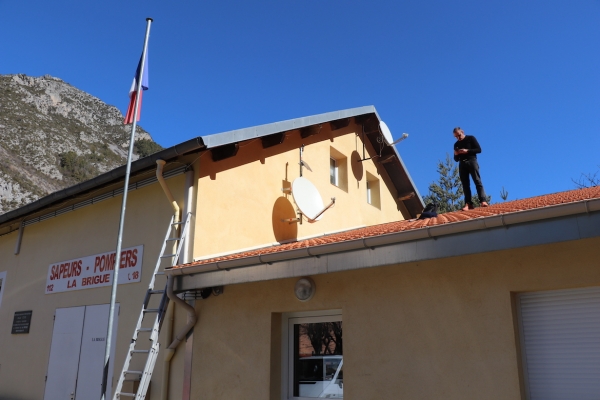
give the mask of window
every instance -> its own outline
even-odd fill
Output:
[[[380,200],[380,187],[379,180],[373,175],[368,172],[366,174],[367,178],[366,185],[367,203],[379,208],[381,207]]]
[[[330,147],[330,183],[335,186],[345,191],[348,191],[347,162],[347,157],[332,147]]]
[[[330,159],[330,183],[336,186],[339,186],[339,177],[337,161],[335,159],[331,158]]]
[[[287,315],[283,320],[284,337],[283,362],[284,369],[283,382],[284,399],[343,398],[343,359],[342,318],[341,311],[335,310],[330,312],[296,313]]]

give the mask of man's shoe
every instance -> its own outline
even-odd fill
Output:
[[[484,201],[482,202],[481,203],[481,207],[488,207],[488,203]]]

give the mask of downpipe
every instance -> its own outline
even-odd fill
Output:
[[[169,383],[170,379],[170,364],[171,360],[174,355],[176,350],[180,343],[184,341],[189,331],[195,326],[197,319],[195,309],[186,302],[173,293],[174,281],[174,276],[168,276],[167,285],[167,295],[170,300],[166,316],[168,325],[167,330],[168,334],[164,337],[166,342],[172,341],[170,345],[165,349],[162,386],[161,399],[168,400]],[[174,312],[175,304],[179,304],[188,314],[188,323],[178,331],[178,332],[173,339],[171,333],[173,325]]]
[[[173,209],[173,222],[175,223],[180,222],[180,209],[165,181],[163,174],[163,169],[166,162],[161,159],[156,161],[157,166],[156,175],[158,181]],[[162,377],[161,392],[161,400],[168,400],[170,369],[170,362],[176,350],[167,348],[165,351]],[[172,335],[174,316],[174,311],[175,303],[169,301],[165,316],[166,321],[165,330],[165,342],[169,344],[172,340]],[[167,286],[169,283],[169,278],[167,278]]]
[[[163,400],[168,400],[169,385],[170,369],[170,362],[175,352],[174,350],[167,348],[164,354],[164,362],[162,374],[161,397],[159,397]],[[165,320],[163,324],[165,327],[165,342],[167,343],[171,342],[172,338],[172,333],[174,318],[174,309],[175,303],[169,302],[165,316]]]
[[[187,333],[193,328],[197,321],[195,309],[186,302],[173,293],[174,281],[174,276],[168,276],[167,289],[167,295],[169,299],[183,307],[188,314],[188,322],[184,327],[180,329],[173,339],[172,343],[166,348],[174,351],[180,343],[185,340]]]
[[[197,321],[195,309],[186,302],[173,293],[174,279],[170,275],[167,279],[167,296],[170,300],[165,316],[167,325],[166,326],[165,342],[171,344],[165,349],[161,390],[161,400],[168,400],[170,375],[170,363],[179,344],[185,339],[187,334],[193,327]],[[156,177],[165,194],[172,206],[174,214],[173,223],[181,222],[180,213],[180,209],[165,181],[163,175],[163,168],[166,162],[160,159],[156,161],[157,165]],[[188,323],[176,333],[174,340],[172,334],[174,322],[175,304],[179,304],[188,313]],[[193,184],[193,171],[186,176],[186,202],[185,206],[187,214],[190,212],[192,200],[188,193],[190,188]],[[184,254],[183,258],[187,258],[187,247],[184,243]],[[180,234],[183,234],[180,228]]]
[[[160,159],[156,161],[157,166],[156,175],[157,179],[169,201],[171,204],[174,211],[174,223],[180,222],[180,208],[174,198],[164,179],[163,174],[163,168],[166,163],[164,160]]]

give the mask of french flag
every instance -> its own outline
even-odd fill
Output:
[[[137,92],[137,88],[140,77],[141,68],[142,64],[142,59],[143,55],[142,56],[136,70],[136,73],[131,86],[129,93],[130,100],[127,112],[125,117],[124,124],[129,124],[133,123],[136,98],[138,94]],[[137,117],[137,121],[140,120],[142,100],[142,95],[143,91],[149,89],[148,60],[148,53],[146,50],[143,71],[141,75],[141,91],[139,94],[138,110]]]

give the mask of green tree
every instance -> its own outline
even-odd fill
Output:
[[[465,203],[462,201],[463,193],[462,186],[459,179],[458,166],[452,159],[447,153],[445,161],[438,160],[437,170],[439,177],[438,181],[432,182],[429,186],[429,192],[423,199],[426,204],[435,202],[438,206],[438,212],[443,213],[457,210],[463,207]]]
[[[134,144],[134,149],[141,159],[142,158],[155,153],[163,149],[163,147],[149,139],[139,139]]]
[[[435,202],[438,206],[438,213],[444,213],[459,210],[464,207],[464,194],[458,171],[458,164],[456,164],[448,153],[444,161],[438,160],[437,170],[439,177],[438,181],[432,182],[429,186],[429,193],[423,199],[426,204]],[[479,207],[480,203],[476,194],[472,198],[472,202],[475,207]],[[491,205],[491,196],[487,196],[486,202]]]
[[[68,179],[75,182],[82,182],[96,176],[100,173],[97,168],[90,159],[94,155],[79,155],[73,151],[69,151],[64,153],[59,154],[59,163],[60,169],[64,176]]]

